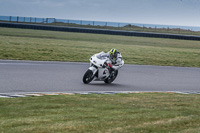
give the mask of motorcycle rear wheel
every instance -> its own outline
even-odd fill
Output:
[[[113,76],[109,76],[108,78],[103,81],[108,84],[109,84],[113,82],[116,78],[118,74],[118,70],[116,70],[114,74],[114,78]]]
[[[83,77],[83,81],[85,84],[89,84],[93,79],[94,78],[93,73],[89,68],[84,75]]]

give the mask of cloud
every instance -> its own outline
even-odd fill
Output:
[[[36,6],[51,7],[64,6],[66,1],[64,0],[2,0],[1,3],[4,3],[8,5],[15,5],[20,7],[24,6],[33,7],[31,6]]]
[[[185,25],[199,25],[200,19],[200,0],[149,0],[88,0],[0,0],[0,15],[16,16],[39,17],[51,17],[65,19],[92,20],[90,21],[108,21],[138,23],[152,23],[156,24]]]

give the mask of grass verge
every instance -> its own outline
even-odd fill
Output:
[[[0,98],[0,131],[3,132],[59,132],[121,132],[159,132],[165,133],[172,132],[191,133],[196,133],[200,132],[200,95],[169,94],[167,93],[139,93],[137,94],[125,94],[103,95],[89,94],[91,95],[67,95],[34,97],[18,98],[10,99]]]
[[[169,66],[199,67],[200,67],[200,45],[199,41],[192,41],[180,40],[166,39],[152,38],[136,37],[120,36],[108,35],[76,33],[66,32],[46,31],[38,30],[20,29],[4,28],[0,28],[0,59],[8,59],[27,60],[60,61],[88,62],[88,59],[94,54],[98,52],[103,51],[107,52],[112,48],[117,48],[121,52],[126,64],[158,65]]]

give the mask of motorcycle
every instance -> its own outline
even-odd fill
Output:
[[[112,66],[111,65],[111,64],[107,62],[109,62],[108,55],[106,53],[102,52],[98,53],[94,55],[89,59],[90,61],[90,66],[88,70],[86,72],[83,77],[83,81],[85,84],[89,84],[92,80],[97,81],[104,81],[104,82],[109,84],[113,82],[116,78],[118,74],[118,70],[110,71]],[[122,61],[122,66],[124,65],[124,61]]]

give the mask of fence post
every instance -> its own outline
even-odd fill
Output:
[[[17,24],[19,20],[19,16],[17,16]]]
[[[9,20],[11,23],[12,17],[12,16],[10,16]]]
[[[93,22],[93,27],[94,25],[94,20]]]

